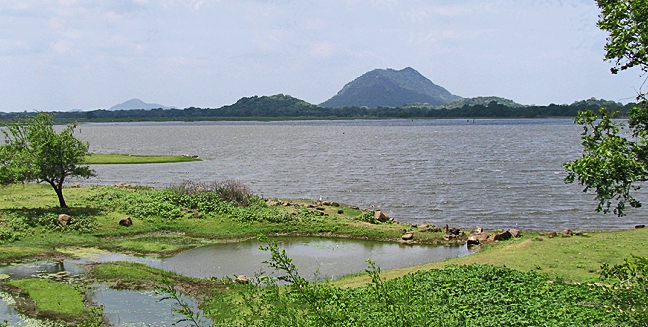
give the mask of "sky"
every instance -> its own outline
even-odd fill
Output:
[[[133,98],[166,106],[216,108],[234,103],[241,97],[286,94],[318,105],[333,96],[347,83],[373,69],[413,67],[436,84],[461,97],[500,96],[524,104],[561,104],[596,97],[625,103],[634,99],[643,82],[639,69],[610,74],[611,63],[603,60],[606,34],[596,27],[599,11],[593,0],[174,0],[0,0],[0,111],[58,111],[106,109]]]

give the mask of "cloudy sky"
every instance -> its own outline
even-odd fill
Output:
[[[412,67],[435,83],[462,97],[501,96],[525,104],[567,103],[593,97],[625,102],[632,100],[642,81],[638,69],[610,75],[611,63],[603,61],[606,34],[596,28],[598,9],[593,0],[191,0],[32,0],[26,1],[0,0],[0,111],[42,111],[107,108],[132,98],[182,108],[192,106],[213,108],[236,102],[242,96],[288,94],[312,103],[321,103],[335,94],[348,82],[372,69]]]

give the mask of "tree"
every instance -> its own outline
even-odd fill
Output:
[[[583,126],[584,131],[581,137],[584,149],[582,157],[570,162],[566,162],[564,166],[568,173],[565,182],[570,184],[576,180],[585,187],[584,191],[595,189],[598,202],[597,211],[609,212],[614,200],[616,204],[612,210],[618,216],[624,216],[626,203],[635,208],[641,207],[641,203],[632,194],[641,188],[641,183],[648,181],[648,101],[645,94],[640,91],[637,97],[638,103],[629,111],[628,130],[624,129],[625,125],[612,119],[619,112],[610,112],[604,108],[600,108],[600,116],[590,110],[579,112],[575,122]],[[598,26],[609,34],[605,48],[606,52],[605,60],[614,61],[615,65],[610,71],[614,74],[635,66],[640,68],[643,74],[648,71],[648,0],[595,0],[601,10]]]
[[[89,154],[88,149],[88,144],[72,136],[77,124],[69,124],[58,134],[53,129],[52,115],[40,112],[35,116],[7,124],[3,130],[5,144],[0,146],[0,184],[4,186],[12,184],[28,182],[47,183],[53,188],[57,195],[61,209],[67,207],[63,195],[63,185],[67,177],[73,176],[87,178],[95,175],[94,171],[84,164],[86,158]]]

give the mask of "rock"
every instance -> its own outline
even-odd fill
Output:
[[[494,240],[499,241],[507,240],[511,238],[512,236],[512,235],[509,230],[505,230],[505,231],[495,234],[494,239]]]
[[[339,214],[344,214],[344,211],[341,209],[340,209],[336,212]]]
[[[119,225],[122,226],[128,227],[132,226],[132,219],[129,217],[124,217],[126,218],[122,218],[119,222]]]
[[[399,233],[400,232],[402,234],[403,234],[407,233],[407,229],[400,229]]]
[[[428,227],[419,227],[419,232],[427,232],[429,230]]]
[[[390,219],[389,218],[386,214],[381,211],[376,211],[375,214],[375,219],[380,222],[386,222]]]
[[[74,217],[66,214],[60,214],[58,217],[58,224],[62,226],[65,226],[73,223],[73,221]]]
[[[430,224],[426,223],[419,225],[418,228],[424,228],[426,229],[430,227]]]
[[[476,245],[480,244],[480,240],[475,236],[470,236],[467,241],[467,245]]]
[[[294,216],[298,214],[296,211],[291,211],[290,214]]]
[[[73,188],[79,188],[80,186],[80,184],[76,183],[75,183],[70,186]]]
[[[549,232],[548,237],[551,238],[555,237],[557,236],[557,232],[553,231],[551,232]]]
[[[643,224],[638,224],[640,225],[635,225],[635,227],[636,229],[645,228],[645,225]]]
[[[360,210],[360,208],[356,206],[351,206],[350,209],[356,210]]]
[[[192,217],[195,218],[201,218],[201,214],[198,212],[192,212]]]
[[[292,205],[291,203],[287,202],[283,204],[285,207],[288,207]]]
[[[509,232],[510,232],[512,237],[515,238],[516,238],[521,236],[521,232],[519,230],[515,229],[510,229]]]
[[[453,240],[457,238],[457,236],[455,235],[450,234],[446,234],[445,236],[444,234],[444,239],[447,241]]]
[[[448,228],[444,227],[444,230],[446,234],[459,235],[463,235],[463,231],[462,231],[458,228]]]
[[[419,226],[416,224],[412,224],[412,226],[411,224],[412,228],[416,228]]]
[[[445,234],[449,234],[449,228],[448,224],[445,224],[443,228],[443,230]]]
[[[249,278],[245,275],[238,275],[235,280],[236,283],[243,284],[248,284],[250,282]]]
[[[338,207],[341,205],[339,203],[335,202],[331,202],[331,204],[330,205],[334,207]]]
[[[483,233],[483,228],[481,226],[477,226],[474,232],[477,234],[479,234]]]
[[[534,239],[537,241],[543,241],[543,238],[540,236],[539,236]]]
[[[322,205],[329,206],[331,205],[331,202],[327,201],[323,201],[322,204]]]
[[[269,206],[278,206],[279,204],[279,202],[274,201],[270,200],[269,202],[268,200],[266,204]]]
[[[562,236],[565,237],[569,237],[573,235],[573,233],[570,229],[566,229],[562,232]]]
[[[410,232],[411,233],[407,233],[401,236],[401,239],[405,241],[412,240],[414,235],[414,234]]]
[[[325,211],[325,208],[321,207],[316,207],[316,210],[323,211]]]

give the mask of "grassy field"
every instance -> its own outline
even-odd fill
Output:
[[[55,249],[67,247],[95,247],[107,250],[141,254],[170,254],[204,244],[256,237],[260,233],[271,235],[299,235],[334,236],[392,241],[399,240],[403,229],[412,230],[411,226],[394,224],[372,224],[359,219],[374,214],[345,206],[319,205],[312,201],[293,201],[290,206],[269,200],[270,206],[264,200],[251,196],[253,203],[243,207],[207,198],[186,197],[182,198],[172,191],[137,187],[72,187],[63,189],[69,208],[57,208],[57,197],[48,185],[12,185],[0,189],[0,263],[14,261],[23,258],[63,255]],[[416,241],[428,243],[443,243],[442,232],[417,233]],[[75,223],[68,226],[59,226],[56,219],[60,213],[75,216]],[[119,220],[131,216],[133,223],[130,227],[119,226]]]
[[[515,324],[550,322],[548,325],[590,325],[612,320],[618,326],[631,326],[644,316],[623,314],[615,299],[603,289],[579,283],[598,281],[601,264],[618,264],[631,255],[648,256],[648,229],[620,231],[590,231],[576,236],[551,238],[537,232],[525,231],[522,237],[490,244],[472,255],[425,265],[348,277],[325,284],[313,284],[299,288],[260,289],[209,279],[187,278],[138,264],[121,262],[91,265],[89,276],[94,280],[120,288],[144,289],[172,285],[176,290],[198,296],[206,313],[227,322],[243,322],[261,326],[281,326],[295,323],[306,326],[348,324],[347,317],[355,319],[351,325],[366,325],[372,321],[382,325],[424,324],[455,325],[463,321],[478,322],[485,326],[496,326],[504,321]],[[167,255],[205,244],[253,238],[262,233],[269,235],[308,235],[398,241],[404,231],[415,231],[415,242],[443,244],[443,232],[422,232],[408,224],[372,223],[374,213],[347,206],[300,200],[261,199],[249,193],[243,185],[231,182],[206,184],[187,183],[162,190],[129,186],[70,187],[63,190],[70,208],[57,208],[57,198],[49,186],[30,184],[0,188],[0,264],[26,259],[61,258],[77,255],[92,248],[136,254]],[[63,283],[49,280],[28,279],[0,283],[3,289],[25,300],[20,310],[33,316],[45,315],[56,320],[76,323],[89,312],[84,305],[82,292]],[[426,311],[433,306],[437,315],[420,314],[399,305],[413,301]],[[328,309],[326,316],[316,315],[304,306],[305,301]],[[59,214],[74,215],[74,223],[64,226],[57,223]],[[520,291],[499,293],[488,290],[497,286]],[[132,218],[132,226],[126,227],[117,223],[124,217]],[[375,305],[387,300],[390,306]],[[479,294],[470,294],[474,289],[480,289]],[[489,302],[489,307],[478,303]]]
[[[197,161],[201,161],[202,159],[189,156],[179,155],[174,156],[168,155],[142,155],[120,154],[108,154],[92,153],[87,157],[86,162],[88,164],[140,164],[163,163],[188,162]]]
[[[541,236],[536,232],[525,232],[522,237],[492,244],[472,255],[428,264],[386,271],[382,273],[383,278],[392,279],[421,270],[438,269],[450,265],[460,265],[483,264],[506,267],[525,272],[532,271],[548,275],[553,278],[558,277],[575,282],[590,282],[598,280],[600,268],[603,264],[617,264],[621,263],[632,254],[639,256],[648,257],[648,229],[637,229],[620,231],[588,232],[586,236],[578,236],[549,238],[545,235]],[[346,287],[356,287],[369,283],[370,279],[364,275],[346,277],[332,282],[335,286]]]

